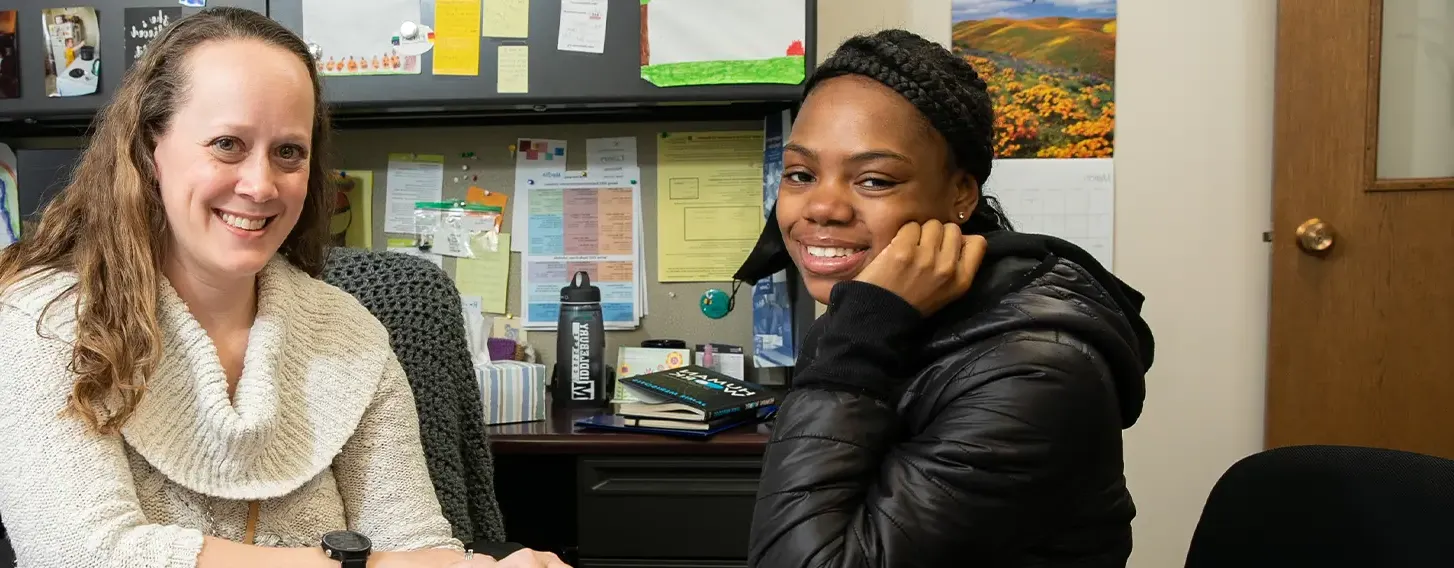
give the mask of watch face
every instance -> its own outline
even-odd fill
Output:
[[[339,552],[348,553],[357,553],[368,551],[372,545],[368,538],[361,534],[351,531],[333,531],[324,535],[322,541],[324,546]]]

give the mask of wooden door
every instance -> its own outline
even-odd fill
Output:
[[[1386,447],[1454,458],[1454,121],[1454,0],[1280,0],[1277,27],[1271,302],[1266,435],[1268,447],[1321,443]],[[1331,229],[1331,246],[1321,249],[1320,229]],[[1297,230],[1312,218],[1326,225],[1309,225],[1301,238]]]

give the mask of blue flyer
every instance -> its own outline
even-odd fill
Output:
[[[781,271],[756,283],[752,292],[754,347],[754,365],[759,368],[776,367],[793,367],[796,359],[796,347],[794,343],[790,284],[786,271]],[[763,213],[765,217],[775,203],[783,169],[782,147],[791,127],[791,112],[786,110],[778,114],[769,115],[765,120],[763,172]]]

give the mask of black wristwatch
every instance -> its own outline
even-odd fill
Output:
[[[357,532],[346,530],[339,530],[324,534],[321,540],[321,546],[327,557],[340,561],[342,568],[366,568],[371,549],[371,541],[365,536]]]

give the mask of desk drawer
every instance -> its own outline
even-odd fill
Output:
[[[748,549],[748,536],[761,466],[760,457],[622,457],[582,457],[578,463],[579,553],[584,557],[703,559],[745,559]]]

